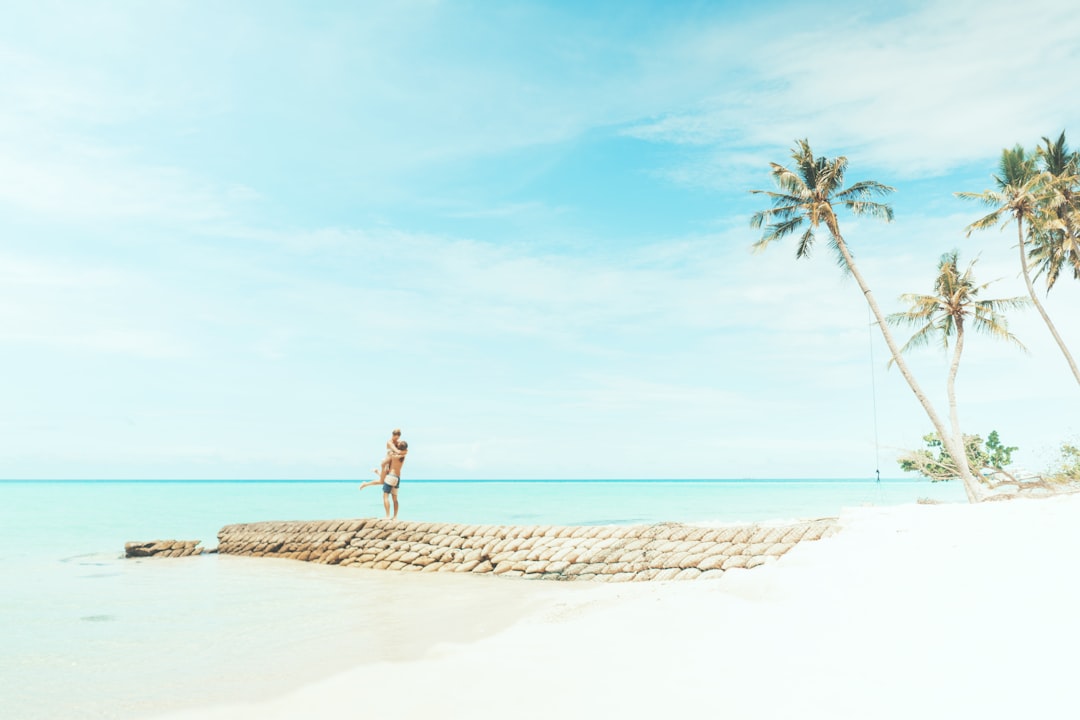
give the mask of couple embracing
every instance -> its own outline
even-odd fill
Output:
[[[394,429],[391,436],[386,445],[386,455],[380,467],[372,471],[379,475],[377,479],[360,484],[361,490],[370,485],[382,484],[383,494],[383,501],[387,519],[396,519],[399,507],[398,494],[400,483],[401,470],[408,450],[408,445],[401,437],[401,429]],[[391,498],[393,503],[393,514],[391,517],[390,506]]]

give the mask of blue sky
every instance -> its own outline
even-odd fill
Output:
[[[858,287],[838,271],[826,247],[799,263],[790,244],[753,255],[749,218],[762,201],[747,191],[769,187],[768,162],[785,162],[796,139],[807,137],[817,153],[849,157],[849,182],[871,178],[896,187],[894,224],[844,218],[842,227],[885,312],[900,310],[900,293],[929,291],[940,253],[957,247],[999,297],[1023,294],[1011,231],[963,235],[980,210],[952,193],[987,189],[1001,148],[1070,130],[1080,144],[1080,100],[1067,83],[1080,72],[1080,13],[1057,2],[956,2],[866,3],[122,2],[0,3],[0,434],[0,478],[352,478],[375,465],[391,427],[401,426],[412,447],[407,478],[585,478],[848,477],[897,476],[896,453],[918,445],[931,426],[874,335]],[[961,423],[972,433],[997,429],[1027,467],[1042,468],[1060,441],[1079,434],[1076,386],[1034,311],[1010,319],[1031,354],[971,339],[959,381]],[[1080,283],[1065,277],[1045,301],[1065,338],[1080,354]],[[944,416],[946,355],[931,348],[911,355],[914,371]]]

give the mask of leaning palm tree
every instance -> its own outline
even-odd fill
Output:
[[[797,238],[796,258],[808,257],[816,239],[816,233],[824,227],[828,234],[828,243],[837,255],[837,263],[855,278],[874,315],[895,363],[929,417],[947,452],[956,460],[958,467],[966,468],[959,459],[964,456],[963,440],[949,433],[905,362],[868,285],[856,266],[850,251],[840,231],[836,208],[845,208],[855,215],[863,215],[891,221],[893,216],[891,206],[872,199],[893,192],[893,188],[874,181],[861,181],[844,189],[843,182],[848,160],[843,156],[832,159],[814,156],[807,140],[801,140],[793,150],[794,170],[771,162],[771,174],[778,191],[751,190],[771,198],[772,208],[756,212],[751,219],[751,228],[764,228],[762,236],[753,246],[758,252],[776,241],[804,230]],[[978,480],[968,471],[961,473],[969,501],[975,502],[984,495]]]
[[[1063,269],[1071,268],[1074,278],[1080,279],[1080,156],[1068,150],[1063,131],[1055,142],[1043,136],[1043,145],[1037,149],[1043,171],[1048,174],[1048,200],[1045,209],[1034,218],[1031,236],[1032,247],[1029,252],[1029,259],[1035,263],[1036,276],[1045,275],[1047,293],[1053,287]]]
[[[1030,226],[1042,223],[1041,214],[1060,205],[1060,194],[1055,191],[1053,180],[1048,173],[1040,172],[1036,164],[1036,157],[1027,153],[1022,146],[1018,145],[1011,149],[1004,149],[999,167],[1001,174],[993,176],[998,190],[986,190],[981,193],[963,192],[955,194],[960,197],[977,200],[995,208],[992,212],[969,225],[967,229],[968,237],[975,231],[1016,220],[1019,252],[1022,272],[1030,298],[1062,352],[1076,380],[1080,385],[1080,370],[1034,290],[1029,267],[1026,241],[1025,222]]]
[[[889,315],[887,319],[890,324],[915,327],[916,331],[901,349],[902,353],[912,348],[926,345],[936,338],[947,351],[950,341],[955,340],[947,381],[947,390],[951,428],[953,438],[963,438],[959,422],[955,389],[955,383],[964,346],[966,325],[969,321],[973,330],[1007,341],[1025,349],[1018,339],[1009,332],[1004,310],[1026,307],[1031,302],[1026,296],[1001,299],[980,299],[979,295],[992,283],[976,284],[973,274],[974,259],[962,273],[958,266],[958,251],[954,250],[941,256],[933,295],[906,294],[901,296],[901,301],[909,305],[909,310]],[[970,473],[966,452],[952,458],[958,466]]]

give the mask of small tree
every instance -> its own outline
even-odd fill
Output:
[[[950,454],[945,451],[939,438],[934,432],[923,436],[927,449],[913,450],[902,454],[897,460],[903,472],[916,472],[935,482],[954,480],[960,478],[960,470]],[[993,473],[1004,470],[1011,462],[1011,454],[1019,448],[1003,446],[996,430],[990,433],[985,443],[979,435],[964,435],[964,444],[969,468],[976,473]]]
[[[1000,492],[988,498],[996,500],[1020,496],[1043,496],[1080,491],[1080,445],[1068,442],[1062,444],[1057,465],[1041,476],[1019,477],[1008,469],[1012,454],[1019,448],[1003,445],[996,430],[990,433],[985,442],[977,435],[964,435],[964,441],[968,466],[983,477],[987,488]],[[904,472],[915,472],[935,482],[955,480],[960,476],[959,468],[951,455],[945,451],[937,434],[931,433],[924,436],[925,448],[906,452],[898,457],[898,464]]]
[[[985,443],[986,452],[985,465],[998,469],[1003,469],[1011,464],[1011,455],[1019,448],[1014,446],[1006,446],[1001,443],[997,431],[993,430],[989,435]]]

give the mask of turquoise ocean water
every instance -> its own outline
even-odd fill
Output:
[[[462,642],[467,635],[454,635],[476,604],[460,608],[443,598],[434,606],[425,577],[414,574],[351,570],[286,561],[208,556],[171,560],[123,560],[123,543],[133,540],[196,539],[213,548],[219,527],[237,522],[382,516],[381,491],[376,486],[358,492],[356,481],[123,481],[0,481],[0,631],[0,692],[6,718],[138,718],[195,704],[262,695],[373,659],[406,659],[424,651],[426,642]],[[401,519],[479,524],[633,524],[659,522],[732,523],[836,516],[843,507],[910,503],[924,497],[946,502],[964,502],[961,485],[910,480],[598,481],[405,481],[401,490]],[[492,579],[491,603],[508,603],[506,580]],[[386,614],[387,598],[400,612]]]

